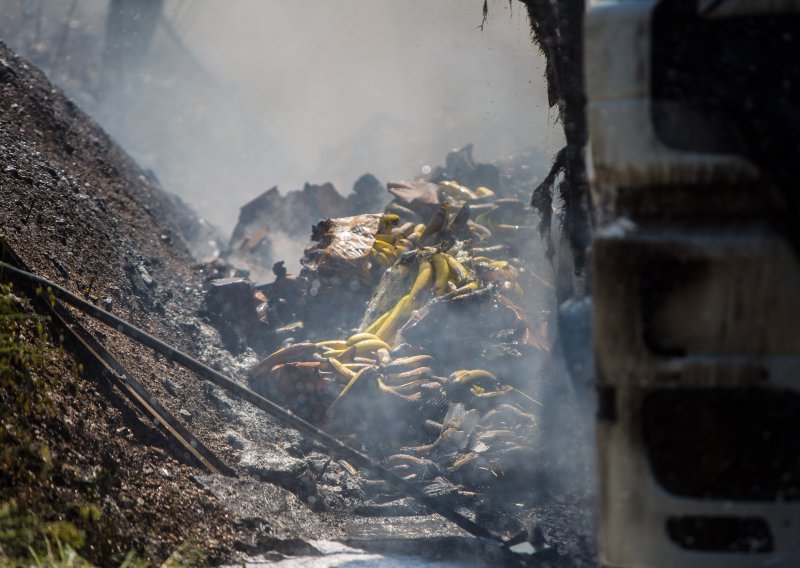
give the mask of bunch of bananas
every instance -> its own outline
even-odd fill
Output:
[[[456,301],[475,292],[485,285],[476,275],[476,271],[460,261],[454,255],[434,249],[423,248],[415,250],[413,261],[417,263],[417,273],[408,291],[388,310],[349,338],[319,341],[314,343],[300,343],[278,350],[252,369],[251,376],[268,380],[271,372],[284,363],[302,361],[316,366],[324,379],[334,379],[342,388],[328,410],[333,411],[340,400],[362,381],[373,381],[381,392],[412,402],[437,394],[461,397],[466,390],[479,397],[490,391],[500,393],[504,392],[495,376],[484,370],[469,370],[457,371],[448,377],[434,374],[434,358],[424,353],[405,355],[409,350],[408,344],[398,344],[398,333],[415,311],[432,299]],[[497,261],[484,257],[476,257],[471,263],[492,275],[502,271],[509,277],[517,275],[507,261]]]
[[[517,200],[497,199],[493,191],[483,186],[473,190],[451,181],[439,183],[439,204],[425,224],[418,213],[394,202],[380,218],[370,253],[374,269],[381,277],[358,332],[346,338],[298,343],[276,351],[251,369],[251,380],[270,382],[292,365],[306,373],[310,371],[331,393],[326,409],[327,419],[337,417],[343,399],[385,395],[398,403],[418,407],[430,403],[440,410],[459,404],[468,408],[516,407],[517,401],[534,405],[539,403],[484,369],[463,369],[450,372],[422,349],[404,343],[403,330],[431,302],[455,302],[485,294],[522,297],[530,285],[550,285],[518,261],[492,258],[495,253],[505,255],[510,250],[505,238],[528,230],[524,205]],[[425,473],[441,467],[447,472],[460,468],[475,458],[475,452],[463,453],[470,448],[461,448],[454,454],[448,454],[446,466],[436,452],[447,436],[444,427],[439,439],[435,444],[406,449],[409,453],[394,456],[397,467]],[[491,239],[487,246],[469,248],[469,243]],[[472,213],[478,214],[474,221],[469,221]]]
[[[399,226],[400,216],[396,214],[386,213],[381,216],[373,245],[369,255],[376,262],[378,266],[384,268],[390,265],[400,254],[413,249],[426,225],[409,222]]]
[[[381,217],[370,254],[380,268],[386,268],[396,260],[402,254],[433,243],[444,235],[440,234],[447,228],[455,226],[467,220],[462,218],[469,215],[469,209],[463,207],[454,218],[450,220],[450,202],[444,202],[426,224],[409,221],[399,226],[400,216],[396,214],[386,213]]]
[[[480,369],[468,369],[456,371],[447,376],[435,374],[436,360],[429,354],[407,355],[409,347],[406,343],[393,348],[376,334],[360,331],[346,340],[329,340],[312,343],[299,343],[276,351],[253,369],[251,375],[269,380],[270,375],[281,372],[287,364],[302,365],[304,369],[316,369],[320,379],[334,380],[342,389],[327,410],[329,414],[334,412],[339,402],[360,383],[373,381],[379,392],[390,395],[414,404],[424,399],[463,399],[465,393],[474,396],[496,396],[508,393],[510,387],[504,386],[491,372]]]
[[[424,251],[420,253],[417,274],[407,295],[403,296],[392,309],[377,319],[369,327],[377,326],[377,334],[389,341],[394,340],[397,332],[408,320],[412,312],[419,308],[432,298],[456,301],[480,288],[481,283],[476,277],[475,273],[453,255],[439,251]]]

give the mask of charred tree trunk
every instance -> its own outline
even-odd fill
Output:
[[[583,73],[583,39],[582,32],[584,0],[521,0],[525,5],[529,14],[534,42],[538,44],[545,55],[549,105],[557,106],[565,134],[566,146],[555,158],[552,171],[534,192],[532,204],[542,215],[542,228],[549,240],[552,192],[559,174],[563,173],[563,179],[558,186],[558,191],[564,203],[563,228],[572,249],[575,275],[583,277],[587,264],[587,256],[590,239],[590,206],[589,191],[584,154],[587,138]]]

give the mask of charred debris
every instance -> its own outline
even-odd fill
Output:
[[[554,289],[543,273],[549,269],[529,202],[534,176],[523,155],[492,164],[475,164],[470,145],[447,155],[446,165],[417,180],[388,182],[385,192],[374,176],[364,175],[346,199],[329,184],[305,186],[303,190],[280,195],[274,187],[243,207],[227,253],[199,268],[206,274],[206,316],[219,328],[227,348],[235,353],[251,347],[260,359],[249,371],[249,387],[364,452],[406,480],[461,507],[491,494],[501,500],[524,494],[547,459],[545,398],[568,387],[555,379],[562,374],[551,356],[549,326]],[[289,274],[283,262],[275,258],[271,235],[280,232],[297,237],[315,215],[308,246],[305,250],[298,275]],[[364,497],[376,507],[398,498],[393,488],[367,474],[363,482]],[[272,272],[268,282],[257,279]]]

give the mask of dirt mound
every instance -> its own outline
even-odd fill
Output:
[[[219,342],[216,332],[195,316],[202,300],[202,270],[192,268],[191,243],[214,236],[178,199],[163,192],[154,176],[140,169],[120,147],[37,70],[0,44],[0,197],[0,233],[32,270],[101,305],[153,334],[220,366],[227,360],[211,347]],[[80,524],[80,503],[96,508],[104,528],[96,531],[84,523],[89,539],[81,553],[104,565],[120,559],[131,548],[153,560],[162,560],[182,542],[195,539],[212,560],[231,556],[234,547],[246,550],[260,543],[274,549],[278,538],[310,532],[325,535],[327,531],[295,496],[278,487],[271,488],[293,515],[277,517],[270,508],[238,514],[225,508],[195,476],[198,472],[172,451],[165,435],[127,401],[97,370],[88,367],[80,378],[70,378],[70,363],[58,360],[49,369],[65,380],[56,382],[59,412],[34,427],[33,442],[51,447],[53,473],[39,484],[2,483],[0,502],[16,496],[20,509],[49,521],[73,518]],[[208,446],[226,461],[238,453],[229,442],[224,413],[236,405],[211,388],[201,389],[197,379],[146,352],[114,332],[77,315],[78,319],[173,415],[180,416]],[[267,425],[261,427],[273,444],[292,438]],[[263,517],[253,529],[252,522],[260,513]]]

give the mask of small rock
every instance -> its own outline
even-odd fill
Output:
[[[193,417],[193,414],[185,408],[180,408],[179,413],[180,417],[187,421],[191,421]]]
[[[154,285],[154,281],[152,277],[147,270],[145,266],[140,264],[137,269],[142,280],[148,287]]]
[[[297,487],[300,473],[305,470],[306,465],[303,461],[289,456],[272,453],[266,453],[262,450],[246,450],[242,455],[239,462],[242,467],[259,480],[275,483],[284,487]]]
[[[167,392],[171,395],[175,396],[177,393],[177,387],[169,378],[165,378],[162,380],[162,384]]]
[[[205,300],[207,310],[211,316],[226,323],[246,327],[255,323],[258,319],[254,297],[254,288],[252,282],[243,278],[225,278],[212,280]]]

